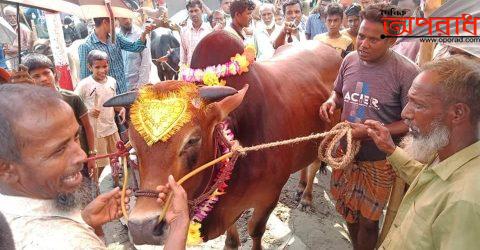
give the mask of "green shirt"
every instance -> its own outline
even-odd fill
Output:
[[[397,147],[394,153],[387,158],[397,172],[410,186],[402,201],[392,226],[380,249],[451,249],[456,250],[479,249],[480,243],[480,140],[456,153],[443,161],[436,163],[435,158],[428,164],[422,164],[408,156],[403,150]]]
[[[89,152],[88,141],[87,143],[86,133],[82,125],[82,123],[81,118],[89,112],[80,96],[70,91],[62,89],[57,90],[62,96],[63,100],[66,102],[70,105],[74,112],[75,117],[81,129],[80,132],[80,144],[83,150],[87,153]]]

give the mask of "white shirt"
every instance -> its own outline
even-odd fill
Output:
[[[118,131],[115,121],[115,113],[113,107],[103,107],[104,103],[116,95],[116,82],[114,78],[107,76],[107,83],[100,83],[94,80],[92,76],[89,76],[78,83],[74,92],[82,98],[88,110],[99,109],[100,113],[98,118],[90,117],[94,130],[96,138],[102,138],[113,134]]]
[[[191,23],[186,26],[187,27],[182,28],[180,36],[181,37],[180,56],[180,63],[183,64],[189,65],[191,61],[193,53],[196,47],[200,40],[210,33],[213,29],[208,22],[203,22],[199,29],[195,29]]]
[[[129,90],[135,89],[139,89],[143,85],[150,82],[151,60],[151,53],[150,46],[151,42],[147,38],[146,47],[143,51],[139,53],[135,52],[129,52],[122,49],[122,56],[124,63],[125,73],[125,77],[129,84]],[[117,33],[121,33],[123,35],[129,40],[133,42],[137,41],[140,37],[143,31],[143,30],[136,26],[137,25],[132,25],[132,30],[128,33],[123,33],[120,28],[117,29]]]
[[[15,249],[32,250],[40,250],[91,249],[105,249],[105,243],[95,234],[93,229],[82,219],[80,210],[73,209],[72,211],[68,212],[56,209],[54,200],[43,200],[17,196],[9,196],[0,194],[0,210],[4,215],[11,229],[15,244]]]
[[[274,39],[278,36],[281,31],[281,27],[275,24],[273,28],[273,31],[271,35],[267,32],[266,27],[263,23],[257,26],[257,28],[254,33],[253,38],[254,42],[257,52],[257,61],[261,61],[269,59],[273,56],[275,50],[273,46]]]

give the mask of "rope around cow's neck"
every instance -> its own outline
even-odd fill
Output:
[[[236,154],[245,154],[252,151],[257,151],[280,146],[294,144],[322,138],[324,138],[321,143],[319,149],[319,159],[325,162],[335,169],[340,169],[345,167],[352,162],[360,147],[360,141],[352,141],[352,128],[348,123],[344,122],[338,124],[329,131],[308,136],[258,145],[249,147],[243,147],[239,146],[232,148],[232,151],[214,160],[203,165],[184,176],[178,182],[179,186],[187,180],[202,171],[210,167],[223,160],[230,158]],[[335,151],[336,146],[340,144],[341,139],[346,136],[347,145],[345,154],[339,157],[335,157],[332,155],[337,153]],[[169,207],[171,204],[173,193],[170,193],[159,217],[159,223],[163,220]],[[123,198],[122,199],[122,205],[124,205]],[[124,215],[126,217],[126,211]]]

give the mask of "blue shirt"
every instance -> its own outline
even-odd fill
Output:
[[[91,71],[87,68],[87,56],[91,50],[100,50],[106,52],[108,55],[109,71],[109,75],[115,79],[117,83],[117,88],[116,90],[117,94],[128,92],[128,83],[125,77],[124,67],[122,55],[122,49],[131,52],[142,52],[146,48],[146,44],[139,39],[135,42],[131,42],[121,34],[117,34],[114,45],[111,43],[110,39],[105,43],[101,42],[93,31],[85,40],[84,44],[80,45],[78,50],[80,63],[80,79],[83,79],[91,75]]]
[[[9,69],[8,68],[6,64],[6,61],[5,56],[3,50],[3,46],[5,45],[1,44],[0,45],[0,67],[5,69]]]
[[[316,13],[318,14],[311,14],[308,18],[306,26],[306,30],[305,32],[308,36],[309,34],[309,38],[312,39],[318,34],[320,34],[324,33],[328,31],[326,26],[325,24],[320,17],[320,14]]]

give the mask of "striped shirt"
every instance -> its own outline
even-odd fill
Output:
[[[181,38],[180,55],[180,63],[186,65],[190,65],[194,50],[202,38],[203,39],[206,35],[212,32],[212,28],[209,23],[203,22],[201,26],[196,30],[191,23],[182,29],[180,34]]]
[[[121,34],[117,34],[114,45],[109,39],[106,43],[101,42],[93,31],[85,40],[84,44],[80,45],[78,50],[80,62],[80,79],[84,79],[93,73],[87,68],[87,56],[90,51],[95,50],[100,50],[105,52],[108,54],[109,70],[109,76],[113,77],[117,82],[117,88],[116,93],[119,94],[124,93],[128,91],[128,83],[125,77],[124,65],[122,55],[122,50],[133,52],[142,52],[146,48],[146,44],[139,39],[135,42],[131,42]]]

